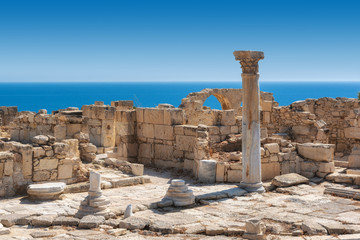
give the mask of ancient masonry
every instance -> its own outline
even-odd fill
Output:
[[[238,182],[249,191],[263,192],[262,182],[287,173],[298,173],[310,179],[315,176],[333,181],[339,181],[345,177],[347,183],[360,184],[360,177],[355,170],[360,167],[360,108],[358,99],[338,98],[309,99],[295,102],[288,106],[279,106],[271,93],[259,91],[258,61],[264,57],[262,52],[238,51],[233,53],[243,69],[242,77],[244,89],[205,89],[199,92],[191,93],[181,101],[181,105],[177,108],[169,104],[161,104],[153,108],[134,107],[132,101],[113,101],[109,106],[101,102],[83,106],[81,110],[73,107],[58,110],[48,114],[44,109],[37,112],[18,112],[16,107],[0,107],[1,128],[9,130],[10,137],[0,137],[0,196],[12,196],[17,193],[25,193],[28,185],[33,183],[54,182],[64,182],[70,184],[87,181],[88,177],[83,168],[83,164],[95,161],[96,154],[108,154],[107,162],[119,163],[123,168],[130,167],[135,175],[141,175],[142,168],[140,164],[162,168],[173,168],[189,171],[196,177],[212,182]],[[209,96],[215,96],[221,104],[222,110],[211,109],[203,105]],[[346,175],[333,174],[335,165],[351,168]]]

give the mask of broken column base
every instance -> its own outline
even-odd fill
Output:
[[[264,193],[265,191],[265,187],[264,189],[263,184],[262,182],[256,183],[249,183],[241,182],[240,184],[240,188],[241,188],[247,191],[247,192],[251,192]]]
[[[109,218],[110,216],[110,211],[108,210],[108,206],[110,203],[110,201],[102,195],[102,192],[89,191],[89,195],[82,201],[78,211],[75,216],[78,218],[81,218],[87,215],[102,216],[106,217],[104,218]]]

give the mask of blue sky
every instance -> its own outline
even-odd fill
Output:
[[[57,0],[47,1],[37,0],[28,1],[10,0],[0,0],[0,82],[27,81],[210,81],[241,81],[241,71],[239,63],[235,61],[232,52],[236,50],[259,50],[265,52],[265,59],[260,62],[261,81],[360,81],[360,1],[341,0],[337,1],[325,0],[260,1],[204,0],[131,0],[127,1]]]

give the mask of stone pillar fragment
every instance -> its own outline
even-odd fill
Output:
[[[239,60],[243,71],[242,75],[243,101],[243,106],[242,113],[243,111],[242,126],[242,154],[243,168],[241,186],[249,192],[265,192],[261,179],[261,165],[260,142],[260,97],[259,84],[258,61],[264,58],[264,53],[255,51],[234,51],[235,60]]]

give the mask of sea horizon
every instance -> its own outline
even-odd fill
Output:
[[[0,106],[17,106],[19,111],[33,111],[37,112],[40,109],[47,109],[49,113],[52,111],[69,107],[78,107],[79,109],[84,105],[92,104],[96,101],[104,101],[105,104],[110,105],[111,101],[126,100],[130,100],[134,101],[134,106],[139,107],[155,107],[161,103],[168,103],[178,107],[181,103],[181,99],[186,97],[190,92],[197,92],[207,88],[242,88],[240,79],[239,81],[207,82],[202,81],[194,82],[164,82],[160,81],[156,82],[135,81],[131,82],[51,82],[0,82]],[[350,81],[332,82],[316,81],[312,82],[306,81],[291,81],[287,82],[279,81],[260,81],[260,90],[273,93],[275,100],[282,106],[288,105],[293,102],[313,98],[329,97],[334,98],[338,97],[357,98],[357,95],[360,90],[360,82]],[[216,109],[221,109],[220,104],[213,95],[207,99],[204,105]]]

